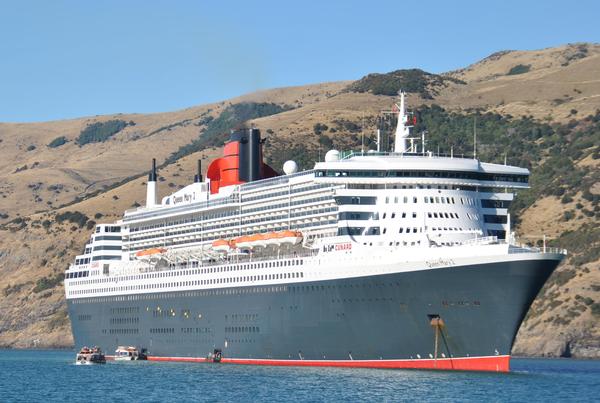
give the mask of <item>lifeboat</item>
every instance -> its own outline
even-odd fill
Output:
[[[252,246],[255,247],[265,247],[266,245],[266,235],[264,234],[255,234],[251,236],[250,235]]]
[[[251,236],[242,236],[235,239],[234,240],[236,247],[241,248],[252,248],[253,246]]]
[[[161,248],[150,248],[152,249],[148,249],[136,252],[136,257],[150,256],[150,255],[166,253],[167,249]]]
[[[280,241],[278,237],[276,232],[270,232],[270,233],[264,235],[264,242],[265,246],[276,246],[280,245]]]
[[[226,240],[222,239],[219,239],[212,242],[212,249],[216,251],[225,252],[229,251],[231,249],[230,242]]]
[[[283,244],[297,245],[298,244],[302,241],[303,237],[302,233],[297,231],[286,230],[288,231],[284,231],[277,233],[277,237],[280,243]]]

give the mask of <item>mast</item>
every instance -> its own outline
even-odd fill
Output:
[[[409,136],[409,126],[407,125],[408,119],[405,109],[405,97],[406,93],[404,91],[400,91],[400,105],[395,104],[398,108],[398,121],[395,133],[395,141],[394,152],[399,153],[403,153],[407,152],[407,141],[406,141]]]
[[[474,116],[473,127],[473,133],[474,139],[473,144],[474,142],[473,158],[476,159],[477,159],[477,141],[476,122],[476,116]]]

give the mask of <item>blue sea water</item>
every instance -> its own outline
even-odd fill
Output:
[[[600,361],[533,359],[512,359],[512,372],[508,374],[403,370],[275,367],[195,363],[109,362],[105,365],[81,366],[74,365],[75,352],[71,351],[30,351],[0,350],[0,402],[174,402],[207,401],[221,402],[324,401],[343,402],[386,401],[392,402],[413,401],[451,402],[460,401],[493,402],[544,402],[567,401],[579,402],[600,401]]]

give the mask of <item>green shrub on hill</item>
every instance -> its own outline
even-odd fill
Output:
[[[103,142],[115,135],[129,125],[129,123],[125,121],[116,119],[103,122],[97,122],[90,124],[80,132],[77,142],[80,146],[91,143]]]
[[[33,292],[36,293],[42,292],[42,291],[53,288],[62,283],[64,279],[64,273],[59,273],[55,275],[47,277],[43,277],[37,280],[35,287],[33,288]]]
[[[56,148],[61,146],[67,143],[68,141],[65,136],[61,136],[52,140],[47,146],[51,148]]]
[[[317,123],[313,126],[313,130],[316,135],[321,135],[322,133],[323,132],[328,130],[328,126],[324,124],[318,123]]]
[[[81,228],[85,226],[89,219],[86,215],[78,211],[73,212],[67,211],[63,213],[57,214],[55,218],[57,222],[62,223],[66,221],[71,223],[76,224]]]
[[[464,82],[460,80],[446,76],[437,75],[418,69],[406,69],[402,70],[398,70],[383,74],[376,73],[370,74],[351,84],[346,89],[347,91],[360,93],[369,92],[375,95],[382,95],[395,96],[401,90],[411,93],[418,93],[423,99],[431,99],[435,94],[432,88],[436,86],[444,86],[451,82],[453,83],[464,84]]]
[[[526,73],[530,71],[531,66],[529,65],[518,64],[518,65],[512,67],[507,74],[508,75],[515,75],[522,74]]]

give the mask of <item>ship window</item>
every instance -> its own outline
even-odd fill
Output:
[[[505,239],[506,235],[506,231],[502,230],[487,230],[488,236],[496,236],[500,239]]]
[[[502,224],[506,224],[507,222],[507,216],[497,215],[484,215],[484,221],[485,223]]]
[[[415,212],[413,212],[412,215],[413,218],[416,218],[417,217],[417,213]]]
[[[509,208],[511,203],[510,201],[506,200],[493,200],[481,199],[481,206],[484,208]]]
[[[403,212],[402,214],[402,218],[406,218],[406,212]]]
[[[395,218],[395,213],[392,213],[391,217],[392,219]]]
[[[404,229],[405,228],[400,228],[399,231],[399,233],[403,233]]]

